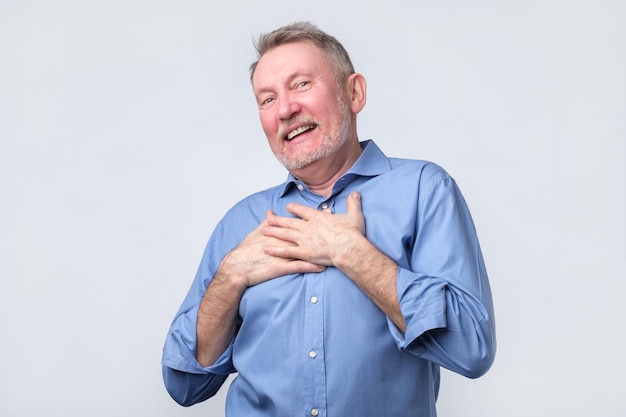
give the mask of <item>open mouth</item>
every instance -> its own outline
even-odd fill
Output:
[[[299,135],[306,132],[316,128],[316,125],[303,125],[291,131],[286,135],[285,140],[290,141]]]

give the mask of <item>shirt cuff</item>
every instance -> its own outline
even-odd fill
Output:
[[[397,289],[400,306],[407,328],[403,334],[396,326],[390,325],[391,332],[400,350],[408,350],[414,353],[419,353],[422,345],[414,342],[425,333],[434,329],[445,328],[447,324],[446,315],[446,283],[442,280],[405,269],[400,267],[397,276]]]
[[[227,375],[234,372],[232,361],[232,354],[234,338],[231,341],[229,345],[213,365],[206,367],[201,366],[195,357],[195,352],[187,347],[185,343],[173,333],[169,333],[163,350],[162,365],[184,372],[196,374],[208,374]]]

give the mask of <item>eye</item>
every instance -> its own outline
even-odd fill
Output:
[[[294,86],[294,89],[299,90],[305,90],[305,91],[311,88],[312,84],[311,81],[307,81],[301,81],[297,82]]]
[[[262,108],[266,108],[270,106],[275,100],[274,97],[268,97],[266,98],[261,100],[259,104],[259,107]]]

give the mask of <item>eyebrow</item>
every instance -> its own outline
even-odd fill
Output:
[[[316,77],[312,75],[309,71],[300,70],[296,70],[294,73],[288,76],[285,81],[287,85],[291,84],[293,81],[299,77],[308,77],[312,79],[316,79],[322,76]],[[270,92],[274,92],[275,88],[268,86],[261,86],[258,90],[253,86],[253,90],[256,95],[262,94]]]

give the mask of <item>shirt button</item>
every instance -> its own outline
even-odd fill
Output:
[[[319,410],[315,408],[313,408],[312,410],[311,408],[310,414],[315,417],[319,415]]]
[[[304,190],[304,186],[302,184],[298,184],[297,186],[298,190],[302,191]]]
[[[323,209],[327,209],[329,206],[327,205],[329,204],[325,202],[321,204],[321,208]]]
[[[318,297],[314,296],[313,295],[310,299],[311,303],[315,304],[316,303],[318,302]]]
[[[311,358],[315,358],[317,355],[315,351],[313,350],[312,349],[309,353],[309,357]]]

